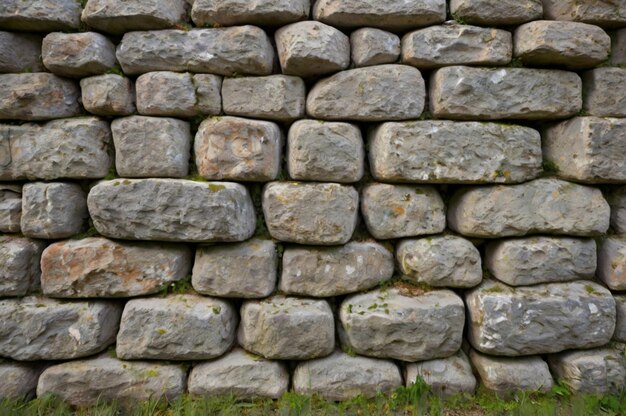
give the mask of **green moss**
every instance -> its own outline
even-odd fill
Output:
[[[497,285],[483,291],[485,293],[503,293],[504,291],[504,290],[501,286]]]
[[[154,369],[151,369],[143,371],[142,376],[146,378],[151,378],[158,377],[160,373],[158,370]]]
[[[549,173],[558,173],[559,171],[558,165],[552,161],[548,159],[544,159],[542,165],[544,172]]]
[[[156,331],[159,336],[162,336],[166,334],[168,332],[164,329],[162,328],[158,328],[160,329],[156,329],[158,330]]]
[[[212,308],[212,312],[217,315],[219,315],[221,311],[221,307],[219,306],[213,306]]]
[[[208,187],[211,192],[218,192],[218,191],[226,189],[226,188],[224,185],[212,183],[210,183],[209,182]]]

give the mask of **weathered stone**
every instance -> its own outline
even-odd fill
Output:
[[[41,276],[40,262],[41,254],[45,247],[45,242],[15,237],[0,237],[0,296],[4,297],[9,296],[22,296],[26,295],[40,287],[40,274]]]
[[[477,383],[468,358],[461,349],[457,353],[447,358],[437,359],[416,363],[407,364],[405,373],[406,387],[409,387],[416,382],[417,377],[421,377],[430,387],[433,392],[440,396],[451,396],[459,394],[468,394],[473,395],[475,391]]]
[[[57,360],[72,359],[87,356],[101,351],[114,342],[122,309],[119,304],[107,301],[97,300],[78,302],[61,301],[35,296],[29,296],[24,298],[0,300],[0,355],[18,360],[30,361],[35,360]]]
[[[626,343],[626,294],[614,294],[614,298],[616,303],[616,328],[613,337],[615,341]]]
[[[127,32],[141,30],[154,30],[170,28],[185,23],[188,6],[184,0],[170,0],[166,1],[156,0],[89,0],[82,13],[82,20],[91,27],[100,31],[121,35]]]
[[[606,196],[611,208],[611,226],[617,233],[626,234],[626,186],[615,189]]]
[[[604,1],[586,0],[543,0],[544,16],[546,19],[555,20],[578,21],[592,24],[608,28],[626,26],[626,9],[622,1],[602,0]]]
[[[504,30],[459,24],[453,21],[439,26],[434,26],[408,33],[402,40],[402,63],[425,69],[436,68],[449,65],[506,65],[511,61],[513,47],[511,34]]]
[[[233,180],[266,182],[276,178],[281,168],[283,137],[280,127],[274,122],[255,120],[226,116],[205,119],[200,125],[194,141],[194,153],[198,174],[204,178],[214,180]]]
[[[83,105],[88,112],[98,115],[107,116],[120,116],[129,115],[135,112],[135,92],[133,84],[129,79],[123,76],[114,74],[106,74],[102,75],[81,79],[80,83],[82,96],[82,101]]]
[[[493,280],[485,280],[480,286],[466,293],[466,302],[468,313],[468,339],[475,348],[482,352],[495,355],[513,356],[552,353],[575,348],[590,348],[604,345],[610,340],[615,328],[615,302],[609,291],[602,286],[588,281],[580,281],[565,283],[555,283],[513,288]]]
[[[612,34],[612,39],[610,63],[612,65],[618,66],[622,66],[626,65],[626,28],[614,31]]]
[[[276,46],[281,67],[284,74],[294,75],[305,77],[318,76],[343,70],[350,65],[350,39],[340,31],[331,26],[315,21],[305,21],[292,24],[281,28],[275,34]]]
[[[21,225],[21,229],[24,236],[33,238],[58,239],[69,237],[80,232],[88,216],[86,200],[87,196],[78,184],[57,182],[53,183],[35,182],[25,184],[23,188]]]
[[[593,278],[596,270],[596,242],[591,239],[580,239],[565,237],[539,237],[499,240],[490,243],[486,246],[485,255],[485,264],[489,271],[498,279],[509,285],[516,286],[550,283]]]
[[[527,181],[536,178],[542,171],[541,135],[535,130],[527,127],[501,124],[497,123],[426,120],[400,123],[394,122],[383,123],[369,134],[369,156],[372,175],[378,180],[388,182],[457,183],[511,183]]]
[[[49,34],[43,39],[42,48],[42,57],[44,66],[50,71],[60,76],[78,78],[102,74],[116,65],[115,46],[108,38],[96,32],[68,33],[54,32]]]
[[[303,360],[326,356],[333,352],[335,344],[335,335],[333,314],[327,301],[287,297],[280,295],[276,295],[259,301],[245,301],[241,308],[241,321],[238,331],[238,343],[247,350],[270,359],[295,360]]]
[[[58,30],[74,30],[79,29],[81,8],[80,2],[73,0],[3,0],[0,4],[0,28],[9,30],[24,31],[35,31],[48,32]]]
[[[626,237],[616,236],[612,236],[605,239],[599,246],[598,255],[597,275],[611,290],[626,290]]]
[[[217,115],[221,113],[222,108],[221,92],[223,77],[211,74],[193,74],[193,81],[195,88],[196,105],[195,109],[197,113],[209,115]]]
[[[223,107],[224,113],[230,115],[266,119],[280,121],[291,121],[304,117],[306,93],[305,85],[302,79],[294,76],[278,75],[263,77],[228,78],[224,80],[222,88]]]
[[[400,55],[401,49],[401,45],[400,38],[395,34],[378,29],[372,28],[362,28],[352,32],[350,36],[351,55],[351,59],[355,67],[362,67],[376,65],[393,63],[397,61]]]
[[[78,116],[81,110],[79,102],[80,90],[77,84],[72,81],[47,73],[26,73],[22,74],[0,74],[0,119],[33,120],[42,120]]]
[[[154,71],[186,71],[231,76],[235,74],[268,75],[273,71],[274,52],[269,38],[262,29],[252,26],[241,27],[185,30],[138,31],[126,33],[117,49],[117,57],[126,75],[134,75]]]
[[[0,363],[0,400],[12,400],[31,399],[35,395],[38,379],[43,369],[42,365],[35,364],[15,362],[3,359]]]
[[[192,136],[189,123],[178,119],[170,118],[139,116],[132,116],[113,120],[111,126],[114,145],[116,150],[115,163],[117,173],[123,177],[183,177],[187,175]]]
[[[94,358],[84,360],[67,362],[48,367],[41,375],[37,388],[37,395],[41,397],[47,394],[52,394],[67,403],[74,406],[93,406],[98,403],[113,401],[125,405],[130,405],[151,400],[157,400],[163,398],[171,402],[185,392],[186,382],[186,371],[181,365],[136,361],[122,361],[103,354]]]
[[[192,257],[190,247],[183,245],[117,242],[103,238],[88,238],[80,240],[71,240],[55,243],[47,247],[43,254],[41,261],[42,274],[41,279],[43,292],[46,296],[68,298],[129,297],[157,293],[172,283],[181,280],[187,276],[191,270]]]
[[[19,72],[41,72],[45,70],[40,58],[41,54],[41,49],[42,37],[38,35],[14,33],[10,32],[0,31],[0,72],[12,73]]]
[[[371,183],[364,187],[362,193],[361,209],[368,231],[377,239],[390,239],[440,233],[445,229],[446,224],[444,203],[436,188],[425,186],[420,187],[404,185],[395,185],[379,183]]]
[[[307,113],[314,118],[332,120],[378,121],[391,120],[402,120],[418,118],[424,109],[425,95],[425,84],[420,72],[414,68],[402,65],[380,65],[380,66],[361,68],[344,71],[317,82],[308,95],[307,102]]]
[[[22,186],[6,185],[0,185],[0,232],[5,233],[17,233],[21,232],[21,226],[20,226],[22,207]]]
[[[247,24],[262,26],[283,26],[301,20],[305,20],[309,17],[310,5],[310,0],[267,0],[260,2],[253,2],[238,0],[194,0],[191,15],[192,19],[197,26],[229,26]]]
[[[93,179],[105,177],[112,162],[107,150],[111,139],[111,132],[108,123],[92,116],[77,118],[54,120],[42,125],[31,124],[15,125],[0,125],[0,158],[0,180],[39,179],[49,180],[62,178],[83,179]]]
[[[242,241],[251,237],[255,231],[256,219],[253,204],[247,189],[243,185],[227,182],[199,182],[170,179],[155,179],[123,180],[102,181],[92,188],[88,197],[88,207],[95,227],[99,233],[107,237],[138,240],[184,241],[193,242],[219,242]]]
[[[582,109],[582,81],[576,73],[563,71],[519,68],[507,68],[495,69],[455,66],[442,68],[432,74],[430,84],[430,109],[435,116],[443,118],[484,120],[505,119],[542,119],[565,118],[575,115]]]
[[[448,206],[448,224],[450,228],[466,236],[486,238],[517,236],[540,233],[559,234],[578,236],[600,235],[606,232],[609,226],[610,208],[599,189],[588,187],[550,178],[544,178],[518,185],[461,189],[454,194]]]
[[[626,117],[626,97],[622,92],[623,85],[626,85],[626,68],[619,68],[605,67],[603,68],[598,68],[585,72],[582,77],[583,81],[583,111],[592,116],[609,117]]]
[[[542,0],[500,0],[496,1],[490,0],[450,0],[450,11],[453,17],[469,24],[486,25],[484,26],[496,25],[515,25],[542,18],[543,14]]]
[[[302,244],[325,245],[346,244],[350,239],[357,225],[359,198],[358,193],[353,187],[332,183],[271,182],[264,187],[262,204],[265,221],[269,232],[272,237],[282,241]]]
[[[396,31],[404,31],[412,28],[440,23],[445,20],[446,12],[446,0],[395,0],[387,1],[382,7],[378,0],[318,0],[313,6],[313,15],[314,19],[337,27],[348,28],[367,26]]]
[[[289,389],[289,372],[286,364],[279,361],[270,361],[247,352],[240,348],[236,348],[222,357],[209,362],[200,363],[194,366],[189,377],[189,394],[196,396],[226,396],[231,394],[240,399],[251,399],[261,397],[265,398],[278,399]]]
[[[287,151],[287,169],[291,178],[295,180],[303,180],[348,183],[359,181],[363,177],[365,153],[362,136],[358,127],[350,123],[330,122],[326,123],[312,120],[301,120],[294,123],[289,129]]]
[[[427,292],[407,285],[388,289],[380,289],[348,297],[342,302],[338,316],[342,326],[339,334],[343,346],[351,349],[358,354],[368,356],[390,358],[412,362],[447,357],[458,351],[462,341],[465,316],[463,301],[451,290],[438,290]]]
[[[373,241],[368,242],[351,242],[341,247],[303,247],[289,246],[285,249],[282,260],[282,273],[279,288],[284,293],[296,295],[319,297],[337,296],[369,289],[392,277],[394,269],[393,256],[388,249]]]
[[[471,242],[460,237],[450,235],[448,236],[438,236],[419,239],[401,241],[396,247],[396,258],[400,271],[406,279],[418,283],[422,283],[435,287],[443,287],[466,288],[478,285],[482,280],[481,256],[478,250]]]
[[[277,277],[278,257],[275,243],[270,240],[253,239],[245,242],[229,245],[207,246],[197,246],[192,275],[192,285],[197,292],[207,295],[232,298],[263,298],[269,296],[275,289]]]
[[[590,183],[618,182],[622,183],[626,181],[626,160],[623,156],[626,151],[626,119],[590,117],[575,117],[546,129],[543,138],[543,151],[544,159],[554,166],[558,176],[567,179]]]
[[[296,393],[306,395],[314,394],[330,401],[340,401],[349,400],[359,396],[366,398],[374,398],[378,393],[389,394],[402,385],[402,379],[397,365],[391,361],[357,356],[351,356],[337,349],[331,356],[299,363],[294,371],[293,382],[293,388]]]

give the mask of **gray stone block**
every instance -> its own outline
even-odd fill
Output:
[[[430,386],[432,392],[440,396],[447,397],[462,394],[468,394],[472,395],[475,393],[477,382],[468,358],[461,349],[457,353],[449,357],[414,363],[407,364],[405,368],[405,373],[406,387],[410,387],[416,380],[419,377]]]
[[[622,66],[626,65],[626,28],[614,31],[612,34],[612,38],[610,63],[611,65]]]
[[[352,32],[350,36],[351,60],[355,67],[361,67],[384,64],[388,64],[396,62],[400,56],[401,48],[400,38],[395,34],[375,28],[361,28]]]
[[[469,24],[492,26],[509,25],[515,25],[542,18],[543,14],[543,9],[542,0],[501,0],[497,1],[487,0],[450,0],[450,11],[453,17]]]
[[[60,76],[79,78],[102,74],[114,67],[116,63],[115,50],[115,45],[105,36],[95,32],[71,33],[54,32],[47,35],[42,41],[42,57],[44,66],[50,71]]]
[[[132,114],[136,111],[135,102],[135,91],[133,83],[127,78],[123,76],[114,74],[106,74],[81,79],[80,83],[83,107],[89,112],[97,115],[108,116],[123,116]]]
[[[584,22],[607,28],[622,27],[626,25],[626,10],[622,1],[608,1],[582,0],[543,0],[544,16],[546,19]]]
[[[44,368],[39,364],[25,363],[15,362],[3,359],[0,363],[0,400],[29,400],[34,397],[39,377]]]
[[[615,189],[607,195],[607,199],[610,205],[611,211],[611,221],[610,219],[611,226],[618,234],[626,234],[626,187],[620,187]]]
[[[283,26],[298,21],[308,19],[310,10],[310,0],[265,0],[261,2],[251,2],[236,0],[196,0],[191,2],[193,6],[191,16],[196,26],[229,26],[247,24],[262,26]]]
[[[619,342],[626,343],[626,294],[614,294],[614,298],[616,303],[616,328],[613,337],[614,340]]]
[[[79,29],[81,21],[80,19],[81,7],[80,3],[75,0],[3,0],[0,4],[0,28],[15,31],[35,31],[48,32],[58,30],[75,30]]]
[[[626,83],[626,68],[619,68],[605,67],[603,68],[596,68],[586,72],[582,75],[583,83],[583,111],[592,116],[609,117],[626,117],[626,97],[622,92],[622,88]]]
[[[610,236],[602,241],[599,245],[598,253],[597,276],[612,290],[621,291],[626,289],[626,237],[620,236]]]
[[[17,233],[21,232],[21,224],[20,226],[22,207],[22,187],[13,185],[0,185],[0,232],[5,233]]]
[[[45,246],[44,242],[25,238],[15,237],[0,237],[0,296],[4,297],[11,296],[24,296],[40,288],[40,277],[41,273],[40,262],[41,256]]]
[[[41,72],[45,70],[41,58],[41,50],[42,36],[31,34],[25,34],[2,31],[0,31],[0,72],[5,73],[28,72]]]

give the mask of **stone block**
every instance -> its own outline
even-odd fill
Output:
[[[626,25],[626,10],[623,3],[619,1],[572,0],[543,0],[544,16],[546,19],[584,22],[607,28],[622,27]]]
[[[80,2],[73,0],[3,0],[0,5],[0,28],[13,31],[34,31],[49,32],[57,30],[78,30],[81,22],[80,18],[81,8]]]
[[[0,73],[31,72],[41,72],[45,70],[41,58],[41,50],[42,36],[31,34],[24,34],[4,31],[0,31]]]
[[[250,24],[261,26],[283,26],[298,21],[308,19],[310,10],[310,0],[267,0],[257,3],[238,0],[194,0],[191,14],[191,18],[197,26],[228,26]]]
[[[616,303],[616,328],[613,337],[614,340],[618,342],[626,343],[626,294],[614,294],[614,298]]]
[[[611,65],[620,66],[626,66],[626,28],[614,31],[612,34],[611,56],[609,61]]]
[[[38,381],[40,375],[43,370],[42,366],[38,364],[14,362],[7,360],[3,360],[0,364],[0,400],[29,400],[33,398],[35,394]]]
[[[533,20],[537,20],[543,18],[543,9],[542,0],[501,0],[497,1],[487,0],[450,0],[450,11],[453,17],[470,24],[493,26],[518,25]]]
[[[400,38],[395,34],[375,28],[362,28],[354,31],[350,34],[351,60],[355,67],[361,67],[393,63],[397,61],[400,55],[401,49],[401,45]]]
[[[24,296],[39,289],[41,272],[40,263],[41,256],[45,246],[45,242],[18,237],[0,237],[0,296],[4,297],[11,296]]]
[[[611,211],[611,221],[610,219],[611,226],[618,234],[626,234],[626,187],[620,187],[615,189],[607,195],[607,199],[610,205]]]
[[[21,232],[21,226],[20,226],[22,207],[22,186],[6,185],[0,185],[0,232],[5,233],[17,233]]]
[[[55,32],[47,35],[42,41],[42,57],[44,66],[50,71],[59,76],[79,78],[102,74],[114,67],[116,63],[115,50],[115,45],[105,36],[95,32],[69,33]]]
[[[196,113],[210,115],[217,115],[221,113],[222,109],[221,91],[223,78],[221,76],[210,74],[193,74],[193,81],[195,88],[196,103],[195,108]]]
[[[622,88],[626,83],[626,68],[603,67],[593,69],[584,73],[582,77],[583,81],[583,111],[592,116],[607,117],[626,117],[626,97],[622,92]]]
[[[123,76],[114,74],[106,74],[81,79],[80,84],[83,105],[87,111],[93,114],[105,116],[123,116],[132,114],[136,111],[135,102],[135,91],[133,83],[127,78]]]
[[[407,364],[405,368],[405,373],[406,387],[410,387],[416,380],[419,377],[430,386],[432,392],[440,396],[446,397],[461,394],[467,394],[472,395],[475,393],[477,382],[468,358],[461,349],[457,353],[449,357]]]
[[[610,236],[600,243],[598,253],[597,276],[612,290],[621,291],[626,289],[626,237],[618,236]]]

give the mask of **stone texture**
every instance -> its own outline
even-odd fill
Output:
[[[351,60],[355,67],[362,67],[376,65],[393,63],[397,61],[400,55],[401,49],[400,38],[395,34],[374,28],[361,28],[352,32],[350,36]]]
[[[74,30],[79,29],[81,8],[80,2],[73,0],[3,0],[0,4],[0,28],[14,31],[35,31],[48,32],[58,30]]]
[[[241,307],[240,315],[241,321],[238,331],[238,343],[246,350],[270,359],[293,360],[303,360],[326,356],[333,352],[335,344],[335,335],[333,314],[327,301],[288,297],[280,295],[276,295],[259,301],[245,301]]]
[[[445,209],[443,201],[436,188],[425,186],[394,185],[379,183],[370,183],[363,188],[362,193],[361,209],[368,231],[377,239],[390,239],[440,233],[446,228]]]
[[[505,119],[543,119],[566,118],[574,115],[582,109],[582,81],[576,73],[556,70],[517,68],[507,68],[495,69],[454,66],[442,68],[432,74],[430,82],[430,111],[439,118],[486,120]]]
[[[610,236],[600,243],[598,251],[598,258],[597,275],[610,289],[619,291],[626,290],[626,238],[619,236]]]
[[[481,258],[478,249],[469,241],[457,236],[448,235],[401,241],[396,247],[396,257],[399,269],[405,279],[417,283],[421,283],[436,287],[443,287],[466,288],[478,285],[482,280]]]
[[[280,127],[274,122],[255,120],[237,117],[224,116],[205,119],[200,125],[194,141],[194,156],[199,175],[206,179],[215,180],[230,180],[266,182],[275,179],[279,173],[281,167],[283,138]]]
[[[446,12],[446,0],[388,0],[382,8],[378,0],[318,0],[313,7],[313,15],[314,19],[336,27],[348,28],[368,26],[397,31],[404,31],[412,28],[440,23],[445,20]]]
[[[77,84],[72,81],[47,73],[26,73],[22,74],[0,74],[0,120],[6,119],[25,120],[44,120],[58,118],[78,116],[81,110],[79,102],[80,90]]]
[[[543,0],[544,15],[545,19],[556,20],[577,21],[584,22],[608,28],[626,26],[626,9],[621,1],[615,1],[607,0],[603,1],[583,0]]]
[[[181,365],[136,361],[122,361],[103,354],[94,358],[57,364],[46,369],[41,376],[37,388],[37,395],[41,397],[47,394],[52,394],[69,404],[75,406],[93,406],[98,403],[114,401],[126,406],[142,402],[163,398],[171,402],[179,396],[184,393],[186,384],[186,371]]]
[[[482,352],[494,355],[512,356],[553,353],[575,348],[590,348],[605,345],[611,338],[615,328],[615,301],[607,289],[595,283],[587,281],[580,281],[565,283],[555,283],[513,288],[492,280],[485,280],[480,286],[466,293],[465,300],[468,312],[468,339],[475,348]]]
[[[244,0],[194,0],[191,15],[192,19],[197,26],[229,26],[247,24],[262,26],[283,26],[301,20],[305,20],[309,17],[310,5],[310,0],[267,0],[259,2],[252,2]]]
[[[323,122],[311,120],[301,120],[293,123],[289,130],[287,148],[287,169],[291,178],[297,180],[348,183],[359,181],[363,177],[365,153],[362,136],[358,127],[352,124],[337,122]]]
[[[269,232],[272,237],[282,241],[302,244],[325,245],[345,244],[349,241],[356,227],[358,216],[359,195],[353,187],[330,183],[273,182],[264,186],[262,201],[264,217]]]
[[[0,355],[22,361],[43,360],[67,360],[92,355],[103,350],[115,341],[122,307],[116,303],[99,300],[80,302],[61,301],[35,296],[29,296],[24,298],[0,300]]]
[[[329,401],[341,401],[353,399],[359,396],[370,399],[380,393],[389,394],[402,385],[402,379],[397,365],[391,361],[357,356],[351,356],[337,349],[333,354],[327,357],[299,363],[294,371],[293,382],[293,389],[296,393],[306,395],[317,395]]]
[[[282,259],[282,273],[279,288],[284,293],[303,296],[324,297],[337,296],[369,289],[392,277],[394,270],[393,255],[387,248],[373,241],[365,242],[351,242],[341,247],[307,247],[289,246],[285,249]]]
[[[203,360],[219,357],[229,349],[234,341],[237,324],[236,310],[228,303],[222,300],[191,294],[173,295],[163,298],[146,298],[129,300],[124,308],[117,337],[116,352],[118,357],[122,359]]]
[[[0,31],[0,73],[31,72],[40,72],[45,70],[40,58],[41,54],[41,49],[42,37],[38,35],[17,33]]]
[[[197,113],[209,115],[217,115],[221,113],[222,108],[221,92],[223,77],[211,74],[193,74],[193,81],[195,88],[196,104],[195,109]]]
[[[450,228],[466,236],[486,238],[517,236],[541,233],[580,236],[600,235],[606,232],[609,226],[610,208],[599,189],[588,187],[550,178],[544,178],[518,185],[460,189],[454,194],[448,206],[448,224]]]
[[[511,33],[504,30],[459,24],[453,21],[439,26],[434,26],[408,33],[402,40],[402,62],[419,68],[428,69],[451,65],[487,65],[492,66],[505,65],[511,62],[513,46]]]
[[[129,115],[135,112],[135,92],[133,83],[127,78],[123,76],[114,74],[107,74],[80,79],[80,82],[83,105],[87,111],[93,114],[105,116],[122,116]]]
[[[22,207],[22,187],[13,185],[0,185],[0,232],[5,233],[17,233],[21,232],[21,226],[20,226]]]
[[[43,293],[47,296],[64,298],[129,297],[156,293],[164,289],[171,283],[184,279],[191,271],[192,255],[190,247],[183,245],[120,242],[98,237],[71,240],[54,243],[46,248],[41,259]]]
[[[514,55],[526,65],[533,66],[557,66],[562,65],[572,69],[589,68],[595,66],[608,59],[610,51],[611,40],[607,33],[600,28],[589,24],[573,22],[547,21],[530,22],[518,27],[514,33]]]
[[[192,284],[195,290],[199,293],[207,295],[232,298],[263,298],[269,296],[275,289],[277,277],[278,257],[276,245],[272,240],[254,239],[242,243],[214,246],[197,246],[192,275]]]
[[[40,288],[40,277],[41,273],[40,262],[41,254],[45,247],[45,242],[17,237],[3,237],[0,237],[0,296],[4,297],[9,296],[24,296]]]
[[[251,198],[247,190],[243,185],[227,182],[199,182],[170,179],[153,179],[123,180],[102,181],[92,188],[88,197],[88,207],[94,225],[100,234],[113,238],[145,240],[200,242],[219,242],[242,241],[251,237],[255,231],[256,218]]]
[[[224,80],[222,88],[223,110],[228,115],[265,119],[288,122],[304,117],[306,91],[304,82],[299,77],[280,75],[274,75],[265,77],[254,77],[228,78]]]
[[[3,359],[0,363],[0,400],[12,400],[31,399],[35,395],[38,379],[43,370],[42,366],[35,364],[15,362]]]
[[[607,195],[607,199],[610,205],[611,211],[611,226],[617,233],[626,234],[626,187],[620,187],[615,189]]]
[[[473,395],[476,388],[477,382],[468,358],[461,349],[457,353],[447,358],[437,359],[416,363],[407,364],[405,372],[406,388],[414,384],[417,377],[421,377],[430,387],[432,392],[440,396],[453,396],[459,394],[468,394]]]
[[[535,130],[527,127],[494,123],[426,120],[410,122],[386,122],[369,133],[369,157],[372,174],[377,180],[388,182],[446,183],[515,183],[534,179],[541,173],[542,159],[540,134]]]
[[[626,65],[626,28],[614,31],[612,34],[612,39],[610,63],[612,65],[618,66],[622,66],[622,67]]]
[[[462,341],[465,316],[463,301],[451,290],[438,290],[427,292],[407,285],[388,289],[380,289],[348,297],[342,302],[339,313],[339,320],[342,326],[339,334],[343,346],[351,349],[358,354],[368,356],[389,358],[412,362],[447,357],[458,351]]]
[[[270,361],[247,352],[239,347],[215,360],[198,364],[193,367],[189,377],[189,393],[194,396],[227,396],[231,394],[240,399],[251,399],[261,397],[265,398],[278,399],[289,389],[289,372],[286,364],[279,361]]]
[[[376,121],[414,119],[419,117],[424,109],[425,93],[425,86],[421,73],[417,69],[402,65],[382,65],[378,66],[354,69],[341,72],[318,82],[311,90],[307,98],[307,113],[313,118],[332,120]]]
[[[141,116],[132,116],[116,119],[112,122],[111,127],[116,152],[115,157],[115,164],[118,175],[125,177],[183,177],[188,174],[189,166],[189,158],[192,138],[189,123],[179,119]]]
[[[605,67],[603,68],[596,68],[586,72],[582,75],[583,83],[583,111],[592,116],[609,117],[626,117],[626,97],[622,92],[622,88],[626,83],[626,68],[619,68]]]
[[[40,179],[49,180],[62,178],[83,179],[95,179],[104,177],[109,170],[112,160],[108,153],[108,149],[111,138],[111,132],[108,123],[95,117],[82,117],[76,118],[55,120],[44,124],[0,125],[0,161],[0,180]]]
[[[626,294],[614,294],[614,298],[616,303],[616,328],[613,337],[614,340],[619,342],[626,343]]]
[[[51,183],[36,182],[25,184],[23,188],[21,229],[24,236],[33,238],[54,239],[67,238],[81,231],[88,217],[86,200],[87,196],[78,184],[57,182]]]
[[[207,29],[147,31],[128,32],[124,36],[117,50],[117,57],[126,75],[135,75],[153,71],[186,71],[231,76],[235,74],[268,75],[272,72],[274,55],[270,40],[262,29],[252,26],[243,26],[239,27]]]
[[[318,76],[343,70],[347,68],[350,63],[350,43],[349,38],[337,29],[322,23],[313,21],[305,21],[292,24],[281,28],[275,34],[276,46],[281,67],[284,74],[306,77]]]
[[[485,265],[494,277],[507,284],[513,286],[532,285],[542,283],[551,283],[593,278],[596,270],[596,242],[591,239],[579,239],[567,237],[547,237],[540,236],[526,238],[498,240],[487,244],[485,252]]]
[[[47,35],[42,41],[42,57],[44,66],[50,71],[60,76],[80,78],[95,75],[101,75],[116,65],[115,46],[108,38],[96,32],[68,33],[55,32]]]
[[[450,11],[455,19],[459,19],[469,24],[483,25],[487,26],[510,25],[515,25],[542,18],[543,14],[542,0],[501,0],[497,1],[489,0],[450,0]]]

